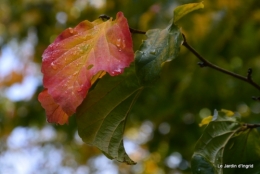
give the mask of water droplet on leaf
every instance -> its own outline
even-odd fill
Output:
[[[120,51],[125,48],[126,44],[125,46],[125,40],[119,39],[117,39],[116,44],[117,47],[119,51]]]
[[[121,73],[122,73],[122,69],[119,68],[111,72],[112,75],[115,76],[113,75],[117,75]]]
[[[53,62],[52,61],[51,66],[55,71],[57,69],[57,65]]]
[[[84,86],[82,84],[77,90],[78,92],[82,91]]]
[[[74,32],[72,28],[69,28],[69,29],[70,34],[74,34],[72,33]]]
[[[117,47],[121,47],[121,39],[117,39],[116,44]]]
[[[122,47],[120,48],[124,49],[126,45],[125,44],[125,40],[122,40]]]

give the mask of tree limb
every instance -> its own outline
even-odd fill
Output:
[[[247,127],[246,128],[252,129],[255,128],[259,128],[260,126],[260,124],[250,124],[246,123],[242,125]]]
[[[185,47],[195,55],[201,62],[200,62],[197,64],[201,67],[209,67],[216,70],[229,75],[233,77],[241,80],[246,82],[250,84],[259,90],[260,90],[260,86],[253,81],[252,78],[252,68],[250,68],[248,69],[248,73],[246,77],[240,75],[224,69],[213,64],[204,58],[195,50],[187,43],[186,39],[184,34],[182,34],[184,39],[183,43],[181,44]],[[260,97],[251,97],[256,100],[260,100]]]

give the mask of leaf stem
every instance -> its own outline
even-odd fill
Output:
[[[248,73],[246,77],[240,75],[224,69],[213,64],[204,58],[194,49],[187,43],[184,33],[183,35],[182,33],[184,40],[182,44],[184,46],[196,56],[201,62],[200,62],[197,64],[201,67],[209,67],[225,74],[227,74],[233,77],[241,80],[246,82],[250,84],[259,90],[260,90],[260,86],[253,81],[251,75],[252,77],[252,68],[250,68],[248,69]],[[251,97],[256,100],[260,100],[260,97]]]

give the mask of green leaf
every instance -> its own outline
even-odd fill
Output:
[[[126,122],[127,116],[139,93],[141,88],[135,75],[133,71],[133,67],[126,69],[125,73],[118,76],[112,77],[107,75],[101,79],[80,106],[77,111],[76,117],[78,126],[79,135],[85,143],[98,147],[107,157],[111,159],[115,159],[120,162],[124,162],[128,164],[135,164],[135,162],[130,159],[126,153],[123,144],[123,134]]]
[[[173,18],[174,23],[175,23],[184,16],[191,12],[199,9],[204,8],[204,6],[203,2],[199,2],[201,3],[191,3],[179,6],[178,7],[174,9],[174,20]]]
[[[241,132],[233,137],[228,143],[225,149],[224,158],[224,163],[222,164],[234,164],[232,168],[224,168],[223,172],[226,174],[230,174],[237,173],[235,174],[250,173],[259,173],[260,169],[260,139],[259,132],[255,129],[246,129],[246,131]],[[248,166],[243,166],[243,165],[247,165]]]
[[[192,163],[192,169],[194,174],[214,174],[215,168],[210,161],[209,161],[203,156],[199,154],[194,154],[192,158],[191,165]]]
[[[197,174],[198,173],[222,173],[223,169],[219,166],[223,164],[223,157],[224,149],[232,137],[241,129],[241,125],[237,116],[229,117],[224,115],[220,115],[216,110],[212,120],[206,128],[203,134],[198,141],[195,148],[195,151],[192,158],[191,165],[193,173]]]
[[[136,53],[135,58],[136,73],[142,85],[149,85],[153,83],[159,76],[162,66],[164,63],[172,60],[178,56],[183,39],[182,35],[178,27],[171,23],[167,28],[163,29],[155,29],[147,31],[146,36],[147,34],[147,40],[143,41],[143,42],[140,48]]]
[[[247,168],[244,166],[244,168],[239,168],[240,167],[236,168],[236,170],[231,174],[259,174],[260,168],[260,164],[259,159],[258,161],[247,163],[249,164],[244,164],[244,165],[248,165],[248,168]],[[228,172],[224,171],[225,174],[229,174]],[[241,165],[239,166],[241,167]],[[251,168],[252,167],[254,168]]]

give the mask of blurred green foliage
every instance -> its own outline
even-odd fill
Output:
[[[239,112],[242,116],[242,121],[250,123],[259,122],[260,104],[250,98],[253,96],[259,96],[260,92],[248,84],[208,68],[201,68],[197,65],[198,59],[182,46],[181,55],[171,62],[165,64],[160,77],[155,86],[144,90],[140,96],[128,118],[125,134],[127,139],[138,140],[141,134],[147,135],[145,140],[138,145],[146,152],[143,159],[140,153],[129,156],[138,163],[135,167],[116,163],[120,173],[191,173],[189,162],[196,143],[203,131],[198,125],[202,118],[212,114],[213,110],[223,108]],[[106,14],[114,17],[118,11],[122,11],[127,18],[131,27],[142,30],[146,30],[154,28],[165,28],[172,17],[172,12],[175,7],[184,3],[199,2],[190,0],[178,0],[174,1],[166,0],[126,0],[122,1],[118,0],[97,1],[103,2],[102,6],[95,5],[95,1],[71,0],[66,1],[58,0],[0,0],[0,41],[1,47],[8,45],[12,40],[16,40],[20,43],[26,39],[30,30],[35,31],[37,38],[32,58],[27,60],[40,65],[42,52],[64,28],[73,27],[81,21],[86,19],[91,21],[97,18],[101,14]],[[259,49],[260,41],[260,1],[256,0],[243,1],[239,0],[213,0],[204,2],[205,8],[188,15],[178,22],[191,45],[207,59],[217,65],[242,75],[246,76],[248,67],[253,69],[252,79],[260,83],[260,53]],[[47,125],[44,111],[37,100],[37,96],[43,87],[39,87],[32,98],[28,101],[14,102],[3,96],[5,90],[11,85],[20,82],[14,79],[7,86],[4,79],[0,78],[0,87],[1,91],[0,104],[0,154],[4,154],[7,149],[8,137],[15,128],[19,127],[42,128]],[[41,148],[49,147],[45,144],[62,146],[66,154],[70,154],[69,158],[75,159],[77,163],[67,163],[68,155],[64,157],[62,165],[77,168],[82,164],[91,166],[90,160],[100,153],[97,149],[75,141],[76,126],[75,118],[71,117],[68,125],[61,126],[51,125],[57,133],[56,139],[40,145]],[[141,41],[146,36],[133,35],[135,51],[141,45]],[[182,160],[176,166],[172,159],[177,156]]]

